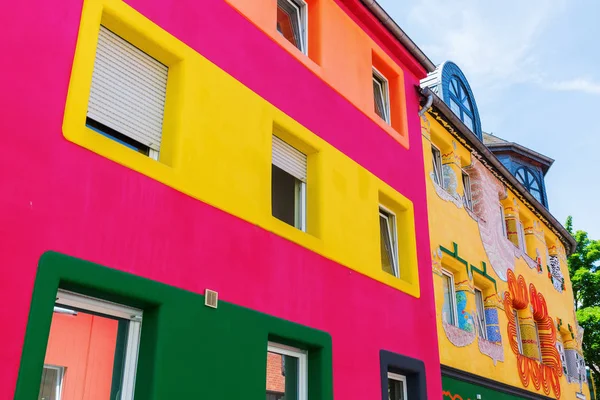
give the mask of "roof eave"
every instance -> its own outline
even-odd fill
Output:
[[[545,174],[553,164],[555,160],[551,158],[526,147],[514,142],[508,142],[504,143],[488,143],[486,146],[492,150],[492,152],[507,151],[512,151],[523,156],[528,158],[540,164]]]

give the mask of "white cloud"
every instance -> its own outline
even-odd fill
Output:
[[[565,91],[578,92],[597,95],[600,94],[600,83],[594,81],[587,78],[576,78],[574,79],[549,83],[544,84],[543,86],[550,90],[559,91]]]
[[[567,0],[512,0],[500,1],[478,0],[423,0],[416,3],[409,12],[408,19],[411,24],[417,24],[420,31],[427,32],[420,44],[424,50],[434,61],[439,62],[449,59],[456,62],[475,86],[498,89],[517,83],[536,81],[541,78],[538,71],[542,70],[537,52],[541,36],[552,20],[565,6]]]

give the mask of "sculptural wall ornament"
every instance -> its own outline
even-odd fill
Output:
[[[533,284],[527,285],[522,275],[517,278],[512,270],[508,270],[507,279],[509,290],[505,292],[504,299],[505,312],[508,320],[507,332],[510,346],[517,359],[518,373],[523,386],[528,387],[531,382],[537,391],[541,388],[547,396],[551,391],[558,400],[561,395],[560,378],[563,374],[559,352],[556,347],[556,327],[548,314],[546,302],[543,295],[537,291]],[[533,319],[538,324],[542,362],[536,359],[521,354],[517,340],[517,326],[513,309],[522,310],[532,308]],[[532,340],[537,341],[537,339],[524,336],[522,331],[522,343]]]

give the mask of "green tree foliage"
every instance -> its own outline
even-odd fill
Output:
[[[574,232],[572,217],[568,216],[566,223],[566,230],[576,239],[577,245],[574,253],[568,257],[568,267],[573,289],[576,313],[579,324],[584,328],[583,351],[586,362],[592,371],[595,382],[600,382],[600,240],[593,240],[589,238],[587,232],[580,230]]]

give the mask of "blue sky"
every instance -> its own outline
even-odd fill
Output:
[[[429,57],[436,65],[448,59],[456,62],[466,75],[473,90],[480,113],[483,129],[505,139],[520,143],[556,160],[546,176],[546,182],[550,210],[560,222],[564,223],[568,215],[573,215],[575,228],[589,231],[591,238],[600,239],[600,164],[597,156],[600,145],[600,122],[594,116],[600,113],[600,51],[596,40],[600,35],[600,24],[596,23],[600,11],[600,2],[593,0],[506,0],[500,1],[478,0],[377,0],[380,4]]]

